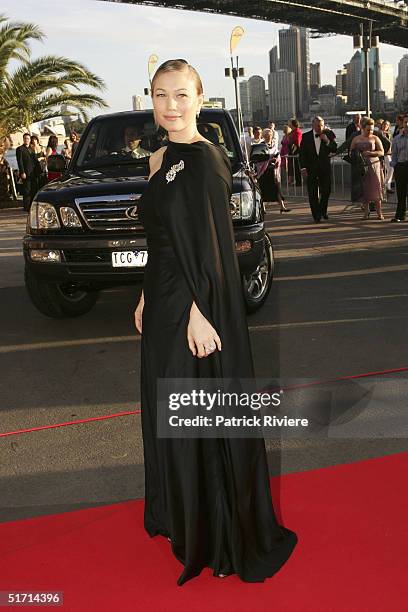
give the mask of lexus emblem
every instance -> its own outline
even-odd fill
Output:
[[[127,208],[125,212],[126,216],[131,219],[136,219],[138,216],[138,209],[137,205],[134,205],[134,206]]]

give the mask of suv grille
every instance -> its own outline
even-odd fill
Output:
[[[116,195],[102,196],[83,198],[76,198],[75,201],[84,220],[89,228],[94,230],[111,231],[137,229],[140,225],[137,212],[137,200],[142,196],[139,194],[126,194],[122,195]],[[135,216],[127,216],[131,212],[135,213]]]
[[[104,249],[100,248],[98,249],[63,249],[64,256],[66,261],[72,263],[100,263],[102,262],[111,264],[112,256],[112,249]]]

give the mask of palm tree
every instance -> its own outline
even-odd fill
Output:
[[[44,35],[37,26],[29,23],[11,22],[4,15],[0,15],[0,139],[20,129],[27,129],[30,124],[56,117],[61,115],[61,105],[66,105],[66,115],[79,114],[84,121],[89,121],[87,111],[93,107],[107,107],[106,102],[98,95],[82,91],[81,87],[88,87],[100,91],[105,88],[104,81],[83,65],[67,58],[48,55],[34,60],[30,59],[30,49],[29,44],[31,40],[41,41]],[[8,66],[12,60],[17,61],[17,65],[12,72]]]

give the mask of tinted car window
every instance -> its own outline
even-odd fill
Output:
[[[236,159],[236,151],[231,136],[230,132],[225,120],[220,119],[216,121],[211,118],[211,122],[206,122],[204,118],[198,121],[198,131],[207,139],[215,144],[220,145],[224,150],[233,164]]]
[[[107,164],[115,164],[127,161],[131,162],[143,160],[148,161],[148,157],[161,146],[161,140],[153,120],[135,116],[131,118],[127,117],[108,118],[96,121],[86,135],[85,142],[81,143],[81,149],[77,161],[77,167],[96,167]]]
[[[77,169],[94,168],[106,166],[117,166],[125,164],[140,166],[143,174],[143,165],[147,165],[149,156],[162,146],[166,144],[167,138],[166,132],[161,128],[157,129],[152,116],[140,115],[126,115],[122,117],[108,117],[97,120],[92,124],[83,141],[76,162]],[[205,118],[198,122],[198,129],[205,138],[223,148],[232,162],[236,161],[236,151],[226,121],[221,117],[216,120],[212,116],[210,121],[206,121]]]

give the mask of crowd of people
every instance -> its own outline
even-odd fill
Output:
[[[386,193],[393,194],[395,182],[398,204],[392,222],[397,223],[405,220],[407,204],[408,182],[408,115],[398,115],[393,131],[389,121],[381,118],[376,120],[356,114],[346,129],[346,141],[338,148],[335,132],[325,125],[323,117],[315,116],[312,122],[312,129],[303,133],[297,119],[291,119],[283,128],[283,135],[280,142],[274,123],[270,121],[265,129],[258,126],[248,128],[241,145],[255,161],[255,172],[264,203],[278,202],[281,212],[288,212],[281,189],[281,177],[284,172],[288,185],[302,186],[302,180],[306,183],[313,220],[317,223],[328,219],[328,205],[331,192],[331,159],[336,155],[343,155],[345,160],[351,164],[351,201],[360,204],[363,211],[363,219],[368,219],[371,212],[376,212],[378,220],[384,220],[382,205]]]
[[[31,136],[28,132],[23,135],[23,144],[16,148],[16,157],[18,166],[19,178],[21,182],[21,193],[23,197],[23,208],[27,212],[34,197],[37,192],[48,180],[47,167],[47,163],[50,156],[58,154],[58,137],[55,135],[50,135],[46,147],[42,146],[37,135],[33,134]],[[75,131],[71,131],[69,139],[65,140],[61,153],[69,162],[79,141],[79,136]]]
[[[381,118],[374,120],[356,113],[346,129],[345,140],[341,146],[337,146],[335,133],[325,123],[321,116],[314,117],[311,130],[303,132],[297,119],[291,119],[283,127],[283,134],[280,140],[274,122],[270,121],[264,129],[259,126],[249,127],[241,140],[242,148],[255,160],[254,169],[264,203],[278,203],[281,213],[291,212],[286,205],[281,186],[282,174],[288,185],[299,186],[306,184],[311,212],[314,222],[320,223],[322,219],[328,220],[328,205],[331,192],[331,160],[333,156],[340,155],[351,164],[351,202],[360,204],[363,211],[363,219],[369,219],[371,212],[376,212],[378,219],[385,220],[382,208],[386,193],[391,194],[396,190],[398,203],[391,222],[400,223],[406,219],[408,188],[408,114],[398,114],[393,130],[389,121]],[[36,192],[48,181],[47,161],[50,156],[58,153],[58,138],[54,135],[50,136],[46,147],[42,146],[37,135],[24,133],[23,144],[16,149],[16,153],[24,210],[28,210]],[[68,162],[71,158],[79,141],[79,135],[73,130],[60,151]],[[252,155],[257,145],[257,155]]]

